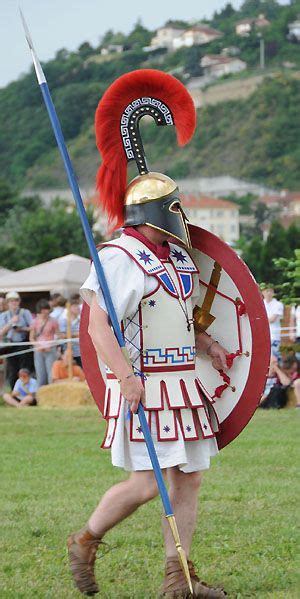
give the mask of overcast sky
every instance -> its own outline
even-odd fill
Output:
[[[83,41],[88,41],[95,46],[108,28],[128,33],[138,18],[142,19],[143,24],[150,29],[154,29],[160,26],[168,19],[199,19],[211,16],[215,10],[219,10],[226,4],[227,0],[151,0],[147,3],[143,0],[131,0],[127,2],[122,0],[0,0],[0,88],[19,77],[19,75],[27,72],[31,64],[30,54],[26,44],[19,16],[18,8],[20,4],[30,30],[36,50],[40,59],[44,61],[53,58],[57,50],[63,47],[74,51]],[[237,8],[241,5],[242,0],[232,0],[233,7]],[[286,4],[288,0],[281,0]]]

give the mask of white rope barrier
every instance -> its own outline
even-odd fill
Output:
[[[41,344],[50,348],[59,346],[69,342],[74,343],[79,341],[79,338],[73,338],[69,339],[60,339],[42,342],[29,342],[11,343],[7,343],[0,342],[0,352],[4,347],[25,346],[32,346],[28,349],[25,349],[21,351],[3,354],[0,353],[0,360],[6,359],[13,356],[26,354],[34,351],[34,346],[41,346]]]
[[[29,353],[34,351],[35,346],[41,346],[41,344],[50,348],[65,344],[66,343],[78,343],[80,338],[69,338],[67,339],[63,338],[49,341],[38,342],[40,341],[32,342],[0,342],[0,360],[4,359],[18,355],[22,355],[26,353]],[[289,333],[291,330],[294,336],[296,332],[296,327],[281,327],[281,337],[283,338],[291,336]],[[25,350],[3,354],[1,354],[1,350],[7,347],[24,347]],[[25,349],[28,345],[30,349]]]
[[[17,342],[1,342],[0,340],[0,349],[1,347],[14,346],[28,346],[41,345],[41,343],[44,345],[56,345],[61,343],[72,342],[78,342],[80,338],[73,338],[73,337],[68,339],[64,338],[52,340],[39,341]]]

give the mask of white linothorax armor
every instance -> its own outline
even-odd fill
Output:
[[[196,370],[195,336],[193,322],[193,309],[198,286],[198,270],[186,249],[171,243],[169,260],[161,260],[147,247],[141,241],[131,236],[123,235],[119,238],[105,245],[124,251],[141,269],[147,277],[155,277],[156,283],[152,291],[146,294],[138,305],[134,307],[132,314],[122,322],[124,336],[135,374],[141,377],[145,387],[145,408],[150,427],[156,422],[158,441],[173,441],[178,439],[178,427],[181,427],[183,437],[187,442],[212,437],[218,430],[218,423],[213,407],[214,401],[203,387]],[[112,372],[107,372],[107,384],[104,415],[108,422],[106,436],[102,446],[106,448],[111,446],[122,401],[119,384]],[[143,441],[143,436],[137,414],[130,414],[130,441]],[[155,420],[150,416],[155,412]]]

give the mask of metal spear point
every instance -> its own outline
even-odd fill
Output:
[[[34,48],[30,33],[21,9],[19,9],[27,41],[30,49],[35,70],[54,133],[62,158],[69,182],[80,218],[83,229],[99,282],[105,301],[110,321],[119,344],[125,355],[126,355],[125,343],[117,317],[110,293],[89,224],[77,181],[64,139],[63,135],[44,73]],[[186,556],[181,544],[176,523],[174,514],[162,474],[153,442],[142,404],[140,403],[137,411],[148,451],[165,511],[165,514],[170,526],[178,554],[179,559],[191,593],[193,596],[193,590]]]

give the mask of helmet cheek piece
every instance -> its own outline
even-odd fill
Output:
[[[141,204],[137,204],[126,206],[125,211],[125,226],[136,226],[140,224],[145,224],[170,235],[189,247],[191,247],[189,233],[187,225],[187,219],[181,208],[180,201],[176,191],[167,196]]]

